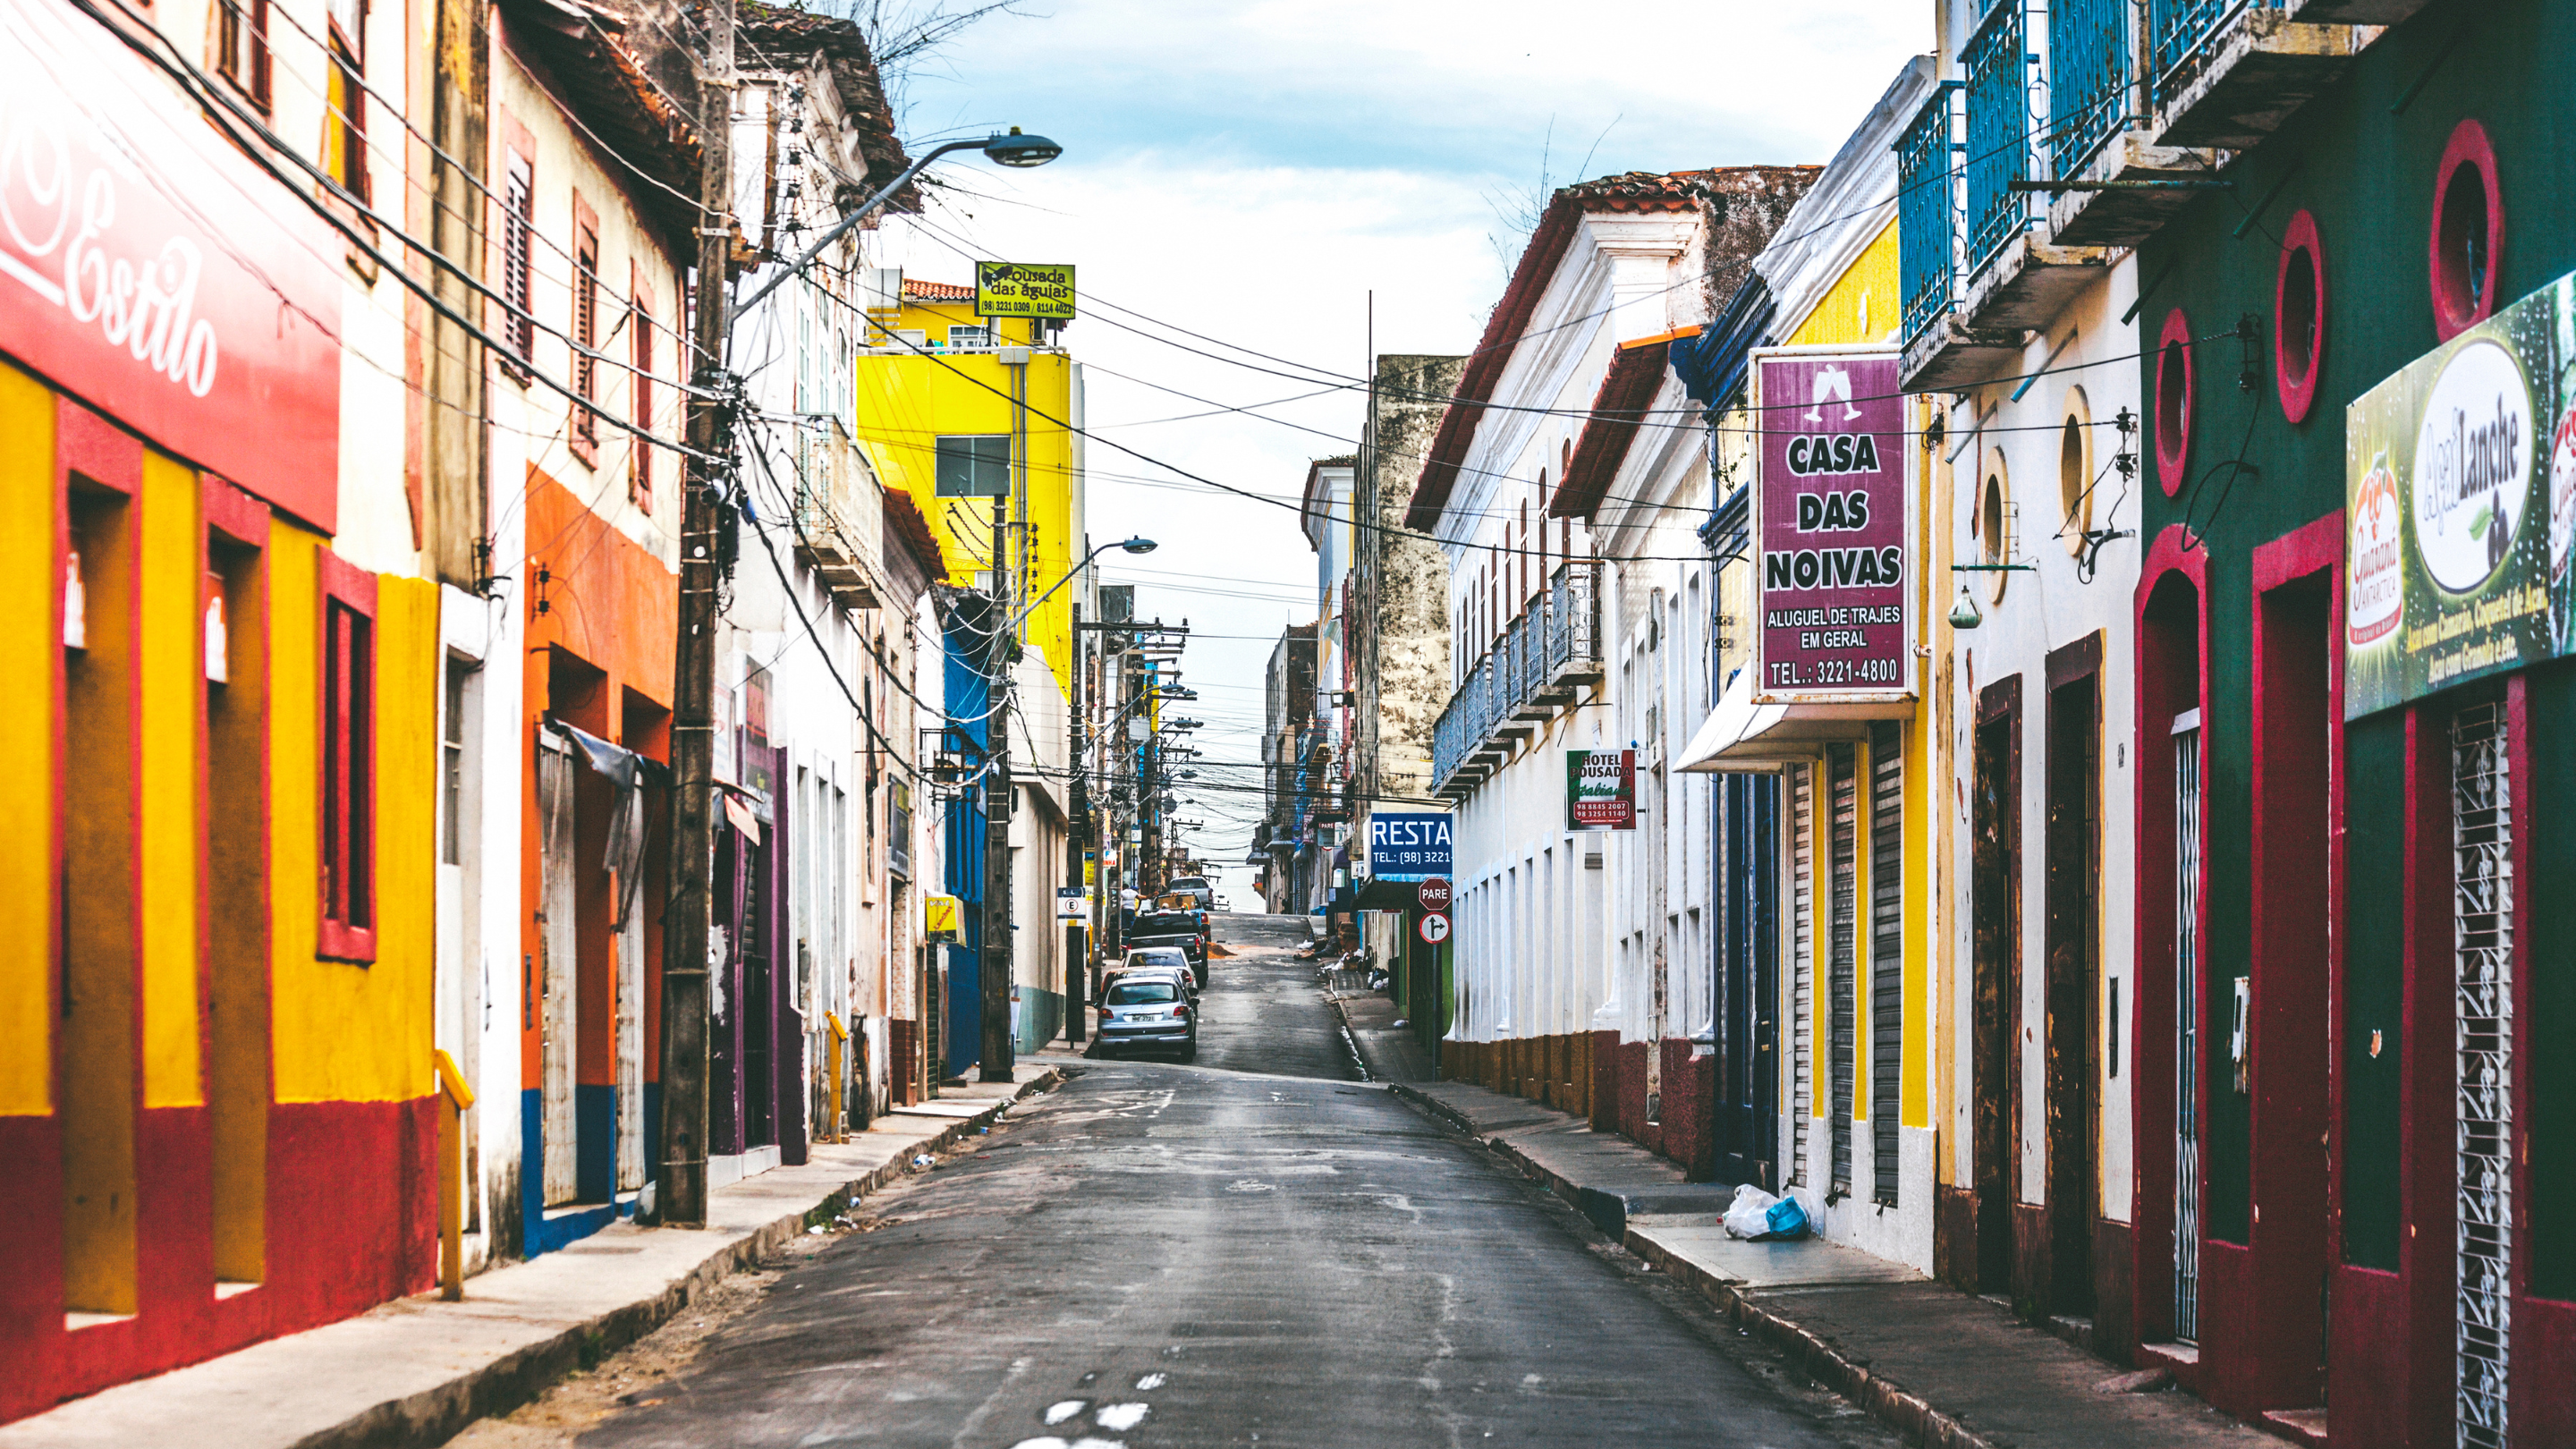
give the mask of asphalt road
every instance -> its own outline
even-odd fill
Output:
[[[1024,1105],[975,1151],[868,1202],[883,1226],[839,1240],[713,1337],[693,1369],[581,1438],[583,1446],[951,1446],[955,1449],[1111,1449],[1115,1446],[1892,1445],[1871,1422],[1797,1380],[1687,1296],[1603,1244],[1571,1211],[1357,1075],[1309,965],[1254,937],[1289,923],[1228,916],[1219,931],[1247,954],[1214,962],[1199,1063],[1085,1062],[1065,1088]]]

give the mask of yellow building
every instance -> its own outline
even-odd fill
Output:
[[[973,288],[906,279],[899,285],[900,308],[874,314],[876,326],[854,362],[856,438],[886,486],[907,491],[931,522],[957,587],[978,587],[992,566],[994,499],[1007,486],[1005,565],[1016,573],[1012,596],[1027,601],[1063,579],[1081,558],[1084,504],[1080,368],[1042,322],[976,317]],[[1068,585],[1036,608],[1020,631],[1024,644],[1043,654],[1061,691],[1068,687],[1072,605],[1080,591]]]

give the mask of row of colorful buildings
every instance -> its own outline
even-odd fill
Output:
[[[1454,818],[1453,945],[1418,958],[1414,1013],[1448,1073],[1583,1113],[1709,1178],[1797,1196],[1820,1234],[1989,1296],[2118,1363],[2161,1368],[2222,1410],[2311,1445],[2544,1445],[2576,1440],[2576,1081],[2548,1043],[2576,1024],[2576,970],[2555,878],[2576,674],[2566,662],[2576,515],[2576,205],[2559,149],[2576,16],[2553,4],[2406,0],[1939,0],[1930,33],[1828,164],[1621,175],[1561,189],[1539,223],[1428,445],[1381,468],[1411,485],[1408,521],[1447,552],[1446,653],[1429,779]],[[1347,905],[1407,909],[1371,894],[1359,851]]]
[[[709,1177],[718,1186],[806,1156],[975,1062],[934,1042],[939,1023],[980,1011],[971,973],[925,938],[924,901],[982,877],[983,840],[944,828],[929,764],[953,699],[1011,678],[1042,769],[1023,775],[1028,920],[1051,920],[1069,613],[1088,580],[1029,616],[1024,648],[998,652],[975,599],[1019,575],[1042,589],[1083,555],[1078,373],[1053,329],[1005,337],[944,288],[884,268],[864,227],[734,323],[725,359],[700,358],[690,335],[700,234],[723,233],[744,293],[908,165],[864,37],[851,22],[744,2],[733,38],[730,208],[707,208],[697,18],[659,0],[459,0],[407,9],[318,0],[4,0],[0,28],[0,636],[24,693],[4,720],[17,829],[0,855],[0,1360],[0,1419],[425,1290],[438,1274],[442,1214],[455,1218],[465,1273],[548,1252],[650,1206],[660,1144],[662,913],[672,893],[670,757],[689,407],[712,397],[732,422],[719,508]],[[1041,929],[1020,953],[1030,1042],[1052,1033],[1062,967]],[[980,520],[1000,500],[1004,569]]]

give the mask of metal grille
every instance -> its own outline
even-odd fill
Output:
[[[1971,275],[2026,227],[2031,209],[2028,194],[2013,190],[2012,183],[2030,178],[2030,61],[2026,30],[2027,15],[2021,0],[2005,0],[1985,19],[1963,52],[1967,97],[1966,201]]]
[[[1858,790],[1853,746],[1828,745],[1830,805],[1831,977],[1829,986],[1831,1174],[1834,1191],[1848,1191],[1852,1178],[1852,1132],[1855,1068],[1855,983],[1858,927],[1856,893]]]
[[[2199,1290],[2200,1226],[2200,1166],[2199,1119],[2201,962],[2198,908],[2202,884],[2201,831],[2202,739],[2196,710],[2177,720],[2173,737],[2175,788],[2175,959],[2177,1068],[2173,1334],[2177,1340],[2196,1343]]]
[[[2462,711],[2453,722],[2453,819],[2455,862],[2455,1023],[2457,1203],[2456,1423],[2460,1449],[2501,1449],[2507,1442],[2512,1246],[2512,833],[2512,798],[2503,707],[2489,702]]]
[[[2048,14],[2051,133],[2047,141],[2056,178],[2074,178],[2110,138],[2128,122],[2131,66],[2130,18],[2134,0],[2051,0]]]
[[[1791,944],[1792,1018],[1790,1026],[1791,1100],[1790,1181],[1807,1182],[1808,1132],[1812,1115],[1814,888],[1814,766],[1802,764],[1790,766],[1792,831],[1792,937]]]
[[[2269,0],[2150,0],[2150,20],[2157,105],[2168,103],[2196,69],[2201,49],[2239,10],[2266,6]]]
[[[1903,295],[1903,334],[1908,342],[1951,309],[1955,291],[1956,188],[1951,169],[1955,150],[1953,84],[1944,82],[1923,106],[1898,142],[1900,253]]]
[[[1870,1115],[1874,1169],[1873,1202],[1894,1207],[1899,1201],[1899,1094],[1903,1041],[1903,725],[1888,720],[1872,725],[1871,882],[1872,940],[1870,962],[1871,1002],[1871,1072]]]

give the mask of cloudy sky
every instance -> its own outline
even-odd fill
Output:
[[[971,283],[973,257],[1078,264],[1084,313],[1065,335],[1089,379],[1090,534],[1100,542],[1140,533],[1161,543],[1154,555],[1104,559],[1106,580],[1139,583],[1139,613],[1193,624],[1185,680],[1200,691],[1207,781],[1254,784],[1264,665],[1282,626],[1316,617],[1315,566],[1293,512],[1189,484],[1167,466],[1293,501],[1311,458],[1355,451],[1374,300],[1375,351],[1454,353],[1472,348],[1522,240],[1516,225],[1549,185],[1616,172],[1825,161],[1911,55],[1930,46],[1931,0],[1604,0],[1574,8],[1515,0],[1032,0],[966,30],[904,83],[903,135],[914,144],[1017,124],[1064,144],[1064,158],[1042,169],[1005,173],[964,152],[943,167],[947,187],[924,218],[886,227],[887,259],[917,278]],[[1181,815],[1207,822],[1202,853],[1241,862],[1259,797],[1211,790]],[[1235,906],[1252,907],[1248,869],[1225,874]]]

